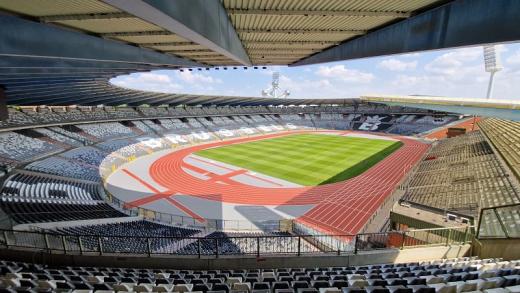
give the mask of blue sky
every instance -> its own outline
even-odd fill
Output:
[[[184,72],[163,70],[121,76],[112,80],[114,84],[130,88],[163,92],[215,95],[261,96],[261,90],[270,86],[272,71],[280,71],[280,88],[289,90],[292,98],[350,98],[368,94],[393,94],[410,95],[414,94],[458,97],[485,98],[489,74],[484,71],[482,47],[467,47],[463,48],[371,58],[297,67],[269,67],[265,69],[257,69],[218,70]],[[496,74],[494,99],[513,99],[520,100],[520,43],[497,45],[502,61],[503,70]]]

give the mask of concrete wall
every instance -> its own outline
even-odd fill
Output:
[[[67,266],[98,266],[117,267],[195,269],[236,269],[259,268],[302,267],[318,267],[360,265],[370,264],[420,261],[467,256],[470,251],[470,245],[462,245],[460,246],[445,246],[399,250],[387,250],[373,251],[356,255],[345,255],[339,256],[335,255],[305,256],[277,256],[256,258],[252,257],[238,257],[204,258],[172,256],[125,256],[119,255],[115,256],[83,255],[62,255],[46,253],[4,249],[0,250],[0,258],[5,260],[22,261]]]

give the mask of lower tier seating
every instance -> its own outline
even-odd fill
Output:
[[[17,198],[1,198],[0,206],[4,212],[10,215],[15,222],[20,223],[52,222],[61,221],[69,221],[119,217],[125,217],[125,214],[116,210],[106,203],[93,201],[88,204],[78,204],[60,203],[53,200],[25,200]]]
[[[149,244],[151,250],[156,253],[159,253],[165,249],[168,249],[177,242],[181,241],[185,238],[200,232],[199,230],[169,226],[143,220],[136,221],[115,223],[96,225],[69,227],[56,229],[57,233],[68,235],[84,235],[81,239],[85,247],[90,250],[96,249],[99,245],[98,240],[98,236],[102,236],[103,251],[108,252],[127,253],[147,253]],[[116,237],[118,236],[125,236],[124,240]],[[154,237],[153,239],[147,240],[147,237]],[[90,237],[87,235],[96,235]],[[169,238],[160,238],[162,237],[171,237]]]
[[[3,187],[0,191],[0,196],[4,198],[7,197],[13,198],[14,197],[40,199],[51,199],[62,202],[74,202],[78,203],[87,202],[94,200],[102,200],[99,190],[99,184],[80,182],[70,180],[39,176],[30,174],[19,173],[12,176],[5,182]]]
[[[290,268],[215,270],[111,268],[107,267],[82,267],[78,266],[58,267],[29,263],[0,261],[0,292],[183,292],[205,292],[304,293],[334,293],[338,292],[351,293],[455,293],[466,292],[507,293],[520,292],[520,261],[502,261],[498,259],[486,259],[462,258],[410,263],[333,267],[299,268]]]
[[[260,233],[236,233],[214,232],[205,237],[207,238],[200,241],[200,254],[215,255],[218,247],[218,254],[247,254],[256,253],[258,245],[263,253],[282,253],[284,248],[293,251],[298,251],[298,237],[290,238],[291,234],[284,232]],[[198,254],[199,244],[195,242],[178,250],[177,253],[184,254]],[[317,250],[304,240],[301,244],[301,251],[308,252]],[[258,241],[253,237],[261,237]]]

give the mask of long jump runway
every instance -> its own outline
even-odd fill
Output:
[[[131,206],[143,207],[162,212],[189,216],[202,223],[207,219],[240,220],[259,221],[257,220],[293,218],[322,232],[338,234],[354,234],[360,231],[372,215],[393,191],[401,180],[422,156],[428,148],[427,144],[409,138],[382,134],[377,135],[400,140],[404,145],[362,174],[341,182],[317,186],[301,186],[207,159],[192,154],[203,149],[299,133],[317,132],[311,131],[294,131],[287,132],[215,142],[192,146],[177,150],[162,151],[138,159],[134,162],[125,165],[107,179],[107,189],[118,198],[126,202]],[[346,134],[339,131],[325,131],[329,133]]]

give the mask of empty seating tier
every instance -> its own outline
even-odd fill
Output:
[[[403,200],[443,210],[454,211],[477,217],[478,208],[484,208],[519,203],[520,201],[519,195],[508,174],[481,133],[477,131],[465,135],[443,140],[433,147],[428,155],[418,166],[415,173],[408,182]]]
[[[70,227],[57,229],[57,233],[68,235],[75,235],[82,236],[81,239],[85,248],[91,250],[98,247],[98,237],[102,236],[103,251],[107,252],[122,253],[146,253],[149,249],[155,253],[166,252],[185,245],[186,238],[200,232],[199,230],[175,227],[160,224],[143,220],[136,221],[115,223],[96,225]],[[116,236],[124,236],[124,240]]]
[[[520,123],[511,121],[492,118],[488,118],[477,123],[482,131],[496,148],[507,162],[520,179]]]
[[[106,203],[98,202],[91,202],[88,204],[78,204],[60,203],[59,201],[42,199],[31,199],[7,198],[1,197],[1,206],[3,211],[10,215],[15,222],[20,223],[54,222],[63,221],[72,221],[94,219],[104,218],[125,217],[125,214],[116,210]]]
[[[0,196],[5,199],[10,198],[39,199],[54,200],[58,202],[69,203],[80,203],[98,200],[102,200],[99,190],[99,185],[92,183],[88,183],[56,178],[39,176],[30,174],[19,173],[8,178],[0,192]]]
[[[520,286],[520,261],[503,261],[492,259],[462,258],[423,262],[334,267],[297,268],[197,270],[193,269],[153,269],[131,268],[89,267],[72,266],[54,267],[39,264],[4,261],[0,263],[0,279],[3,292],[183,292],[224,292],[323,293],[450,293],[465,292],[508,293],[519,292]]]

